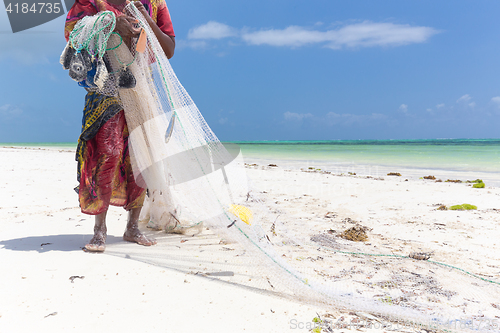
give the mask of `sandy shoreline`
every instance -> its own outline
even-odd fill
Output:
[[[387,174],[393,172],[400,173],[403,179],[407,179],[418,180],[422,177],[431,175],[435,176],[437,180],[445,181],[449,179],[455,180],[458,179],[463,181],[481,179],[490,186],[495,187],[500,187],[500,177],[497,173],[460,170],[436,169],[438,168],[409,167],[385,165],[375,165],[359,164],[354,161],[347,163],[334,163],[322,160],[283,160],[277,161],[272,159],[250,158],[246,158],[247,163],[251,164],[255,163],[261,166],[267,166],[270,164],[275,164],[282,169],[302,171],[311,171],[318,170],[329,172],[338,175],[342,174],[347,175],[351,173],[355,173],[359,176],[371,176],[377,178],[385,178]]]
[[[91,236],[93,222],[91,217],[80,213],[73,188],[76,184],[74,152],[66,149],[22,148],[0,148],[1,195],[0,214],[0,263],[5,269],[0,278],[3,287],[0,292],[0,332],[42,331],[69,329],[84,331],[91,329],[163,331],[184,332],[256,332],[309,331],[304,327],[318,314],[330,313],[337,318],[360,317],[352,314],[296,302],[269,291],[240,284],[237,276],[219,276],[215,278],[197,273],[193,267],[204,258],[222,258],[239,250],[234,244],[223,246],[208,232],[191,239],[178,235],[151,232],[160,240],[158,246],[148,249],[121,241],[126,219],[124,210],[114,208],[109,211],[108,246],[105,255],[94,255],[82,252],[81,248]],[[246,168],[256,188],[264,191],[273,205],[288,212],[288,228],[307,232],[307,236],[341,232],[356,223],[370,229],[367,243],[338,240],[339,249],[402,255],[415,251],[432,253],[432,259],[455,266],[495,281],[500,281],[500,188],[490,186],[487,181],[485,189],[473,189],[470,184],[440,183],[404,175],[400,177],[378,176],[370,179],[363,175],[333,175],[311,170],[305,165],[306,171],[286,169],[280,161],[273,161],[279,167],[268,167],[268,163]],[[449,206],[468,202],[478,207],[477,211],[440,211],[435,209],[441,205]],[[499,288],[478,279],[477,295],[487,290],[493,300],[500,299]],[[198,258],[184,261],[165,258],[162,251],[173,251],[177,259],[195,252],[195,248],[206,251]],[[486,314],[492,317],[500,316],[500,302],[493,301]],[[429,169],[436,177],[475,179],[481,176],[458,178],[463,175],[441,173]],[[357,279],[361,273],[351,272],[350,279]],[[352,260],[333,256],[325,260]],[[294,260],[301,257],[301,253],[293,252]],[[403,265],[424,265],[405,261]],[[467,312],[475,304],[469,302]],[[446,285],[446,290],[453,290],[453,286]],[[251,164],[262,161],[246,161]]]

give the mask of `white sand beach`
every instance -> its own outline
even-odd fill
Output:
[[[194,237],[144,230],[158,239],[158,245],[148,248],[125,242],[121,238],[126,224],[126,212],[113,206],[108,213],[108,238],[106,251],[102,254],[85,253],[81,249],[92,236],[93,217],[81,214],[73,188],[76,184],[76,164],[72,150],[4,147],[0,149],[0,266],[0,332],[116,331],[173,332],[309,332],[316,314],[346,321],[365,316],[360,311],[315,305],[285,297],[269,288],[240,283],[242,276],[230,266],[227,271],[235,271],[234,275],[209,276],[194,269],[208,258],[221,260],[238,251],[237,244],[225,244],[207,230]],[[500,282],[500,188],[489,186],[477,190],[471,184],[443,182],[448,179],[474,180],[471,176],[439,171],[440,182],[404,174],[397,176],[333,174],[311,169],[293,170],[283,167],[277,159],[275,168],[262,164],[246,167],[255,187],[266,193],[269,203],[287,213],[286,227],[308,239],[313,236],[325,235],[334,239],[338,250],[407,256],[411,252],[429,253],[432,260],[460,268],[478,277],[450,270],[449,275],[437,279],[442,290],[458,293],[461,298],[450,305],[467,314],[480,312],[491,318],[500,318],[500,286],[476,277]],[[407,259],[392,264],[409,272],[436,271],[442,269],[422,260]],[[369,239],[365,242],[352,242],[335,236],[352,226],[363,226]],[[283,248],[284,257],[306,267],[314,262],[298,249]],[[325,255],[323,275],[332,280],[327,261],[341,264],[353,260],[351,256]],[[448,207],[465,203],[477,206],[477,210],[467,211],[438,210],[443,205]],[[352,270],[347,276],[351,279],[371,278],[370,273]],[[483,298],[489,309],[474,309],[476,297]],[[478,288],[470,293],[455,289],[471,283]],[[359,283],[358,294],[367,295],[371,292],[366,284]],[[445,294],[436,293],[435,303],[444,303]]]

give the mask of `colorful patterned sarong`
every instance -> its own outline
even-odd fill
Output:
[[[100,214],[108,209],[109,205],[122,206],[128,210],[142,206],[145,190],[136,184],[131,169],[128,148],[128,132],[123,111],[117,99],[92,92],[89,92],[86,97],[82,127],[82,132],[79,139],[76,157],[78,164],[78,180],[80,184],[78,188],[80,206],[83,213],[94,215]]]

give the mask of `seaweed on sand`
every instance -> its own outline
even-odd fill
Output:
[[[464,204],[460,205],[455,205],[450,207],[449,209],[452,210],[477,210],[477,206],[469,204]]]

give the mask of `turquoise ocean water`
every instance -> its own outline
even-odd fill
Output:
[[[0,141],[0,147],[19,147],[40,148],[61,149],[69,149],[76,150],[77,144],[78,143],[62,143],[58,142],[54,143],[49,142],[47,143],[1,143]]]
[[[436,139],[432,140],[346,140],[324,141],[259,141],[231,142],[240,145],[246,163],[260,162],[265,163],[280,163],[285,166],[306,167],[320,167],[325,170],[333,169],[363,173],[367,168],[375,166],[383,169],[380,173],[390,170],[409,169],[444,170],[472,174],[485,174],[487,178],[500,179],[500,139]],[[0,146],[16,146],[67,149],[76,149],[76,143],[0,143]]]
[[[273,141],[233,142],[240,146],[244,156],[249,160],[256,159],[293,161],[298,162],[302,161],[310,163],[318,162],[344,165],[349,164],[372,165],[395,167],[484,172],[493,173],[500,172],[500,139],[439,139],[435,140],[349,140],[327,141]]]

